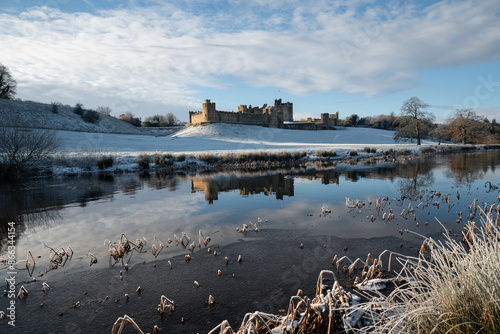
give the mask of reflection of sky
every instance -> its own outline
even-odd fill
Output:
[[[439,209],[431,203],[422,210],[416,208],[420,200],[411,201],[412,205],[416,210],[417,220],[400,218],[401,211],[408,208],[410,200],[398,201],[401,195],[398,188],[400,179],[385,179],[376,173],[371,177],[352,182],[344,174],[340,174],[339,183],[322,184],[319,179],[313,181],[295,175],[293,196],[284,196],[282,200],[277,200],[273,193],[266,197],[262,192],[243,197],[237,189],[219,193],[213,204],[207,204],[203,191],[192,192],[190,179],[180,179],[175,190],[171,188],[156,189],[143,186],[128,194],[120,190],[105,198],[90,202],[84,207],[74,205],[66,206],[61,212],[61,220],[44,229],[30,229],[18,239],[17,250],[19,255],[31,250],[34,256],[41,255],[37,263],[48,263],[49,252],[42,249],[42,242],[54,248],[71,246],[75,253],[75,258],[65,269],[85,269],[88,265],[87,253],[92,252],[99,260],[95,267],[108,267],[105,239],[116,241],[123,232],[133,241],[138,238],[146,237],[148,254],[133,254],[132,263],[154,260],[150,251],[153,237],[157,236],[167,246],[167,240],[186,231],[197,243],[199,230],[212,238],[212,247],[236,241],[240,238],[249,239],[256,237],[267,229],[305,229],[314,234],[332,235],[344,238],[367,238],[393,236],[400,237],[402,243],[410,236],[405,233],[401,237],[399,230],[409,229],[425,235],[439,234],[442,227],[435,221],[436,217],[455,233],[460,233],[470,205],[474,198],[489,203],[495,202],[498,191],[487,194],[483,183],[489,180],[494,183],[498,178],[498,172],[488,169],[481,178],[472,183],[457,185],[446,165],[439,165],[421,178],[432,174],[432,182],[425,189],[439,190],[444,194],[449,194],[453,206],[448,214],[447,207],[442,198]],[[245,223],[256,222],[258,217],[268,221],[261,226],[259,232],[250,231],[245,236],[235,230]],[[376,199],[388,195],[391,203],[381,210],[379,217],[373,222],[366,217],[376,216],[374,205]],[[367,204],[362,209],[346,212],[345,197],[362,200]],[[175,241],[161,253],[161,258],[186,253]],[[385,224],[381,219],[383,213],[388,212],[389,208],[393,209],[395,220]],[[320,215],[323,204],[333,211],[325,217]],[[463,223],[455,223],[458,211],[463,211]],[[460,202],[456,196],[457,188],[461,195]],[[50,275],[59,275],[64,270],[59,270]],[[36,270],[42,270],[42,266],[37,264]],[[370,199],[374,204],[368,206]]]

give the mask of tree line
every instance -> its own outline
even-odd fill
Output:
[[[342,120],[342,125],[346,127],[361,126],[377,128],[381,129],[394,130],[394,140],[402,142],[410,141],[420,145],[422,140],[427,138],[437,140],[439,143],[444,141],[465,144],[500,144],[500,126],[495,118],[490,121],[487,117],[479,115],[471,108],[456,108],[453,113],[444,123],[440,124],[434,122],[435,116],[426,109],[430,106],[417,97],[412,97],[403,102],[400,115],[392,114],[361,118],[356,114],[351,115]]]

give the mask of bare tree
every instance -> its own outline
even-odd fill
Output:
[[[16,88],[17,84],[6,67],[4,65],[0,64],[0,98],[5,99],[13,99],[15,94],[16,94]]]
[[[98,106],[100,107],[97,107],[96,111],[101,114],[103,115],[110,116],[111,112],[111,108],[106,106],[107,107],[102,106]]]
[[[55,131],[51,131],[40,129],[30,129],[10,128],[2,127],[0,130],[0,165],[4,176],[13,177],[18,177],[41,161],[46,156],[55,152],[59,146],[59,141],[56,136]]]
[[[175,125],[177,122],[178,121],[176,117],[173,113],[167,113],[166,117],[168,125],[171,126]]]
[[[482,135],[485,131],[485,125],[482,121],[480,117],[470,108],[466,108],[462,109],[456,109],[452,117],[447,120],[448,128],[447,134],[451,137],[451,142],[455,142],[459,141],[463,144],[479,142],[483,136]]]
[[[417,145],[421,145],[421,139],[428,134],[432,127],[432,123],[434,116],[430,113],[426,111],[427,105],[417,97],[412,97],[403,102],[401,109],[401,122],[396,131],[394,138],[397,141],[410,141],[417,140]]]

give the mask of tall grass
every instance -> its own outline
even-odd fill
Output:
[[[498,227],[493,225],[493,218],[489,214],[481,227],[477,227],[474,223],[469,223],[463,235],[463,241],[458,241],[447,235],[444,242],[426,239],[417,258],[409,258],[405,261],[400,277],[409,283],[400,286],[383,301],[373,301],[363,306],[364,310],[374,310],[377,303],[378,312],[371,311],[372,327],[362,329],[376,332],[399,333],[500,333],[500,235]]]

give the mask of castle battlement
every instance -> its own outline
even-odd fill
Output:
[[[201,125],[215,123],[228,123],[254,125],[279,128],[300,129],[309,129],[313,130],[320,129],[329,129],[337,125],[338,119],[338,112],[331,115],[327,113],[321,114],[321,120],[317,119],[297,123],[293,122],[293,103],[289,102],[283,103],[281,99],[276,99],[271,107],[265,104],[261,107],[254,107],[251,105],[239,105],[237,112],[223,111],[216,110],[216,104],[209,99],[205,99],[202,105],[202,111],[189,111],[189,125]]]

